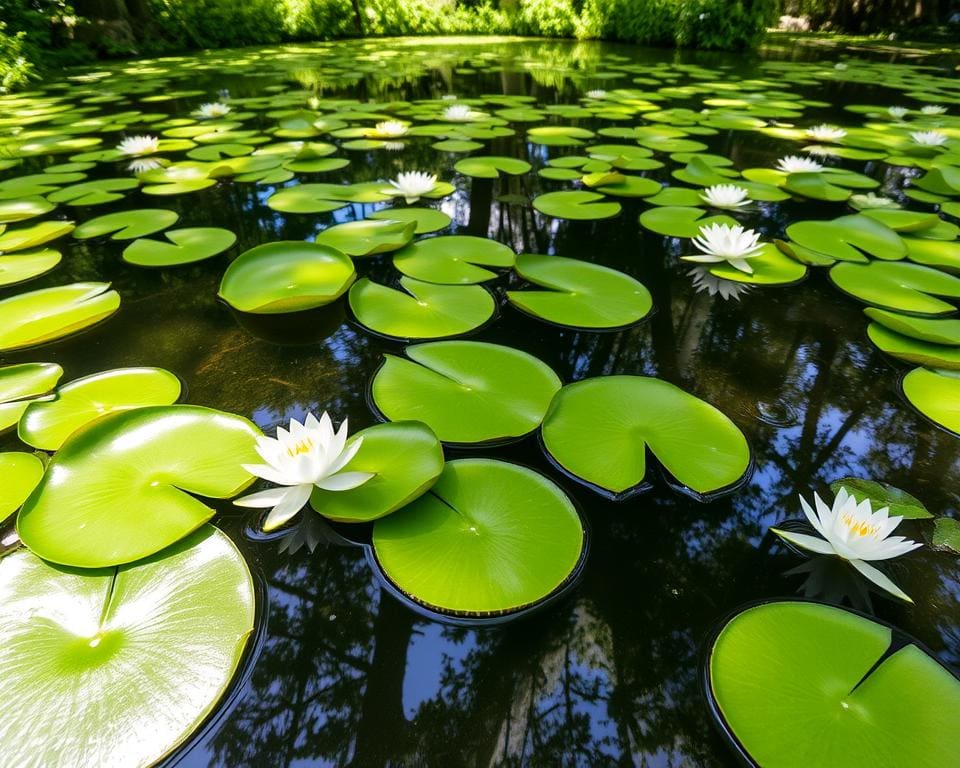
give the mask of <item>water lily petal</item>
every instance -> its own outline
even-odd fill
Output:
[[[783,539],[796,545],[802,548],[820,554],[833,555],[837,554],[829,542],[814,536],[784,531],[776,528],[769,529]]]
[[[353,472],[344,472],[325,478],[316,482],[315,485],[319,488],[330,491],[345,491],[358,487],[374,477],[373,473],[355,471]]]
[[[849,561],[863,576],[885,591],[909,603],[913,603],[912,599],[898,587],[889,578],[876,568],[860,560],[853,559]]]
[[[312,488],[309,484],[289,488],[286,496],[268,515],[263,525],[263,531],[270,532],[284,524],[301,510],[309,499]]]
[[[363,442],[363,437],[359,436],[349,447],[343,450],[330,466],[327,474],[332,475],[337,473],[342,469],[349,464],[359,450]]]
[[[806,501],[801,494],[800,499],[801,507],[806,517],[815,530],[825,538],[827,538],[824,528],[819,517]],[[819,497],[815,496],[816,501],[820,501]]]
[[[294,487],[284,486],[282,487],[277,487],[254,493],[235,499],[233,503],[238,506],[252,508],[262,508],[273,507],[283,502]]]
[[[278,469],[272,466],[259,464],[241,464],[242,468],[251,474],[275,484],[286,486],[296,485],[298,481],[289,473]]]

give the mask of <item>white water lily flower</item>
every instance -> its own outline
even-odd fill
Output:
[[[746,260],[761,255],[764,245],[758,242],[761,234],[738,225],[732,226],[725,224],[712,224],[700,228],[700,235],[692,239],[694,244],[703,254],[681,257],[687,261],[701,263],[728,263],[737,270],[752,274],[753,270]]]
[[[162,164],[158,159],[148,157],[131,161],[127,167],[132,173],[137,174],[156,169],[162,166]]]
[[[939,115],[943,114],[947,112],[947,108],[943,106],[939,105],[926,105],[921,108],[921,113],[925,115]]]
[[[435,174],[414,171],[399,173],[396,179],[389,182],[396,194],[402,195],[408,204],[416,202],[422,196],[431,192],[435,187],[437,178]]]
[[[147,155],[157,152],[159,148],[159,138],[148,135],[136,135],[124,139],[116,148],[121,154],[130,155]]]
[[[925,146],[935,147],[943,145],[948,141],[948,137],[939,131],[932,130],[930,131],[917,131],[910,134],[914,142],[920,145]]]
[[[698,293],[705,292],[710,296],[720,295],[724,300],[733,299],[739,301],[740,297],[751,290],[751,286],[746,284],[718,277],[712,274],[708,265],[691,268],[687,273],[692,279],[693,286]]]
[[[392,120],[377,122],[374,128],[376,134],[383,137],[391,138],[395,138],[403,136],[407,134],[409,130],[408,126],[400,121]]]
[[[454,122],[468,122],[474,119],[474,114],[470,107],[466,105],[453,105],[444,109],[443,114],[443,119]]]
[[[309,413],[303,424],[291,418],[289,432],[278,426],[277,438],[257,437],[256,450],[266,464],[242,465],[245,470],[280,487],[248,495],[235,500],[235,504],[243,507],[262,508],[273,507],[264,523],[264,531],[271,531],[287,522],[307,503],[314,487],[329,491],[345,491],[358,487],[375,476],[369,472],[343,471],[356,454],[363,442],[363,437],[358,438],[347,448],[347,419],[335,433],[329,415],[324,411],[319,421]]]
[[[197,116],[205,119],[223,117],[227,115],[231,110],[230,106],[226,104],[218,102],[202,104],[196,111]]]
[[[835,71],[836,70],[843,71],[848,69],[848,65],[845,63],[841,62],[837,62],[834,66]]]
[[[607,95],[607,91],[600,89],[594,89],[586,92],[586,97],[593,99],[604,99]]]
[[[906,116],[909,111],[907,108],[900,106],[892,106],[887,109],[889,115],[894,118],[899,120]]]
[[[847,135],[847,131],[841,128],[823,123],[806,129],[806,135],[812,139],[819,141],[840,141]]]
[[[699,197],[714,208],[736,209],[751,204],[749,194],[747,190],[734,184],[720,184],[707,187]]]
[[[897,536],[889,536],[904,518],[899,516],[889,517],[889,507],[884,507],[873,513],[870,500],[866,499],[858,504],[854,497],[841,487],[831,508],[814,493],[816,511],[801,497],[801,506],[809,522],[823,538],[775,529],[771,529],[780,537],[800,547],[820,554],[835,555],[846,560],[866,578],[881,588],[902,599],[912,602],[910,598],[885,575],[867,562],[894,558],[919,548],[922,544]]]
[[[810,159],[799,156],[791,155],[779,159],[777,163],[777,169],[785,173],[795,173],[818,172],[823,169],[822,164]]]

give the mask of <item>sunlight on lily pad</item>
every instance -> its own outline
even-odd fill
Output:
[[[923,368],[917,368],[907,374],[902,381],[902,389],[907,400],[914,408],[931,421],[960,437],[960,376],[953,372],[934,371]]]
[[[453,235],[421,239],[398,251],[393,258],[394,266],[403,274],[421,281],[453,285],[474,284],[497,278],[497,273],[484,267],[510,268],[515,264],[515,254],[511,248],[492,239],[461,235]]]
[[[359,220],[335,225],[321,232],[315,239],[316,243],[329,246],[355,258],[375,255],[396,250],[408,244],[413,238],[417,226],[414,221],[386,220]]]
[[[139,238],[125,248],[122,255],[124,261],[140,266],[151,267],[166,267],[194,263],[220,254],[232,247],[236,241],[236,235],[229,230],[211,227],[199,227],[165,231],[164,236],[169,242],[145,238]]]
[[[109,283],[76,283],[19,294],[0,301],[0,351],[8,351],[32,346],[69,336],[107,319],[119,309],[121,300],[119,294],[110,288]]]
[[[0,489],[0,523],[18,510],[40,481],[45,469],[43,462],[39,457],[33,454],[21,452],[0,452],[0,477],[4,478]]]

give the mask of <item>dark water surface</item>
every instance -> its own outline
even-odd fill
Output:
[[[603,500],[553,470],[533,437],[504,448],[451,452],[517,460],[545,472],[576,498],[591,526],[591,551],[580,583],[563,601],[506,627],[453,627],[429,620],[382,589],[359,547],[324,542],[313,552],[279,553],[279,540],[256,535],[257,516],[224,503],[217,523],[237,541],[262,589],[262,626],[236,689],[208,727],[170,762],[188,768],[204,766],[727,766],[735,762],[712,722],[701,688],[703,644],[718,621],[749,600],[794,595],[806,584],[827,584],[833,599],[857,589],[848,569],[786,575],[807,561],[778,545],[768,526],[800,514],[797,498],[852,474],[902,486],[939,514],[957,514],[960,441],[926,422],[903,402],[896,385],[903,367],[878,352],[868,340],[861,307],[832,287],[821,269],[794,287],[750,291],[734,302],[696,292],[675,243],[640,229],[636,216],[649,205],[624,198],[622,215],[604,222],[568,222],[542,217],[528,203],[537,193],[573,187],[532,175],[473,181],[452,171],[459,156],[438,152],[423,138],[410,140],[403,151],[344,152],[351,166],[332,174],[298,174],[298,181],[361,181],[392,178],[401,170],[428,170],[457,185],[456,194],[434,204],[455,218],[451,233],[494,237],[521,252],[548,253],[602,263],[637,277],[654,295],[656,314],[635,328],[604,334],[554,328],[502,305],[498,320],[471,338],[519,347],[550,364],[565,382],[614,373],[657,375],[716,405],[739,425],[753,446],[757,470],[739,491],[705,505],[679,495],[657,476],[652,491],[620,504]],[[30,288],[108,279],[124,298],[119,315],[85,334],[39,349],[0,357],[0,364],[36,360],[61,363],[67,380],[118,366],[151,365],[170,369],[187,382],[187,401],[247,415],[270,435],[278,424],[326,409],[358,430],[377,421],[367,402],[368,383],[384,352],[400,352],[404,345],[376,338],[348,317],[302,320],[270,331],[244,328],[215,294],[228,259],[262,242],[311,238],[332,222],[361,218],[383,205],[352,205],[329,215],[278,214],[263,204],[274,188],[228,181],[194,194],[153,199],[135,190],[117,203],[78,211],[78,221],[123,208],[166,207],[180,212],[178,227],[219,226],[236,232],[239,244],[227,254],[193,266],[152,271],[126,265],[119,257],[125,242],[65,240],[63,265]],[[765,75],[755,57],[686,54],[589,43],[461,43],[404,45],[374,73],[313,67],[307,47],[288,59],[274,51],[261,54],[251,71],[201,69],[170,75],[163,86],[202,90],[206,95],[139,107],[184,116],[225,87],[233,97],[263,95],[274,85],[298,94],[388,101],[488,94],[529,94],[543,104],[574,103],[589,88],[632,87],[636,75],[609,66],[700,63],[727,79],[770,76],[779,88],[794,89],[780,74]],[[889,573],[917,603],[909,606],[875,595],[867,609],[917,637],[954,669],[960,664],[960,588],[956,559],[926,549],[898,563]],[[843,103],[913,103],[882,87],[829,83],[797,91],[836,106],[807,109],[802,123],[860,124]],[[745,132],[722,131],[702,139],[741,168],[770,166],[796,144]],[[744,219],[771,239],[793,220],[841,216],[843,205],[792,201],[766,205]],[[524,156],[539,169],[547,158],[578,151],[525,144],[521,124],[515,137],[491,140],[481,154]],[[397,277],[388,258],[357,261],[359,273],[387,283]],[[343,61],[392,48],[388,41],[332,46]],[[875,164],[840,163],[879,178]],[[30,160],[27,169],[67,160],[62,156]],[[601,128],[606,122],[559,119],[555,122]],[[645,175],[668,182],[671,165]],[[518,278],[505,275],[492,285],[500,292]],[[699,98],[667,104],[700,109]],[[920,538],[919,528],[904,523],[905,535]],[[0,179],[23,174],[23,167],[2,172]],[[0,450],[19,445],[6,435]]]

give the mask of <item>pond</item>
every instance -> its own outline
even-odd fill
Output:
[[[930,170],[960,165],[960,88],[950,62],[775,50],[759,55],[680,53],[606,44],[477,39],[374,40],[221,52],[119,64],[83,72],[0,99],[0,202],[30,198],[40,215],[8,224],[8,234],[43,221],[77,223],[33,242],[63,257],[23,267],[35,279],[2,288],[0,303],[14,295],[74,283],[109,283],[121,302],[93,320],[0,353],[0,365],[41,362],[62,366],[64,383],[114,368],[152,366],[172,372],[182,384],[181,401],[248,417],[267,435],[310,413],[348,420],[351,434],[412,407],[387,403],[370,382],[387,374],[420,328],[522,351],[550,367],[562,383],[616,376],[657,377],[695,397],[641,390],[633,402],[680,422],[705,400],[720,432],[745,435],[750,464],[698,488],[697,479],[725,450],[709,423],[696,421],[676,447],[669,473],[648,453],[647,471],[618,487],[580,478],[537,426],[498,435],[497,413],[475,424],[481,438],[447,439],[446,460],[489,458],[531,467],[568,494],[584,524],[586,543],[556,598],[512,620],[439,615],[388,585],[368,547],[371,525],[326,523],[308,508],[287,527],[264,534],[262,511],[215,500],[215,524],[233,540],[253,575],[257,626],[223,699],[166,761],[182,766],[727,766],[738,759],[714,720],[703,681],[711,640],[726,619],[748,602],[801,596],[854,608],[909,633],[950,669],[960,666],[960,583],[956,555],[927,546],[883,569],[914,603],[893,599],[835,558],[808,559],[769,530],[804,517],[799,503],[844,477],[874,479],[905,490],[938,516],[957,515],[960,462],[955,381],[923,414],[906,400],[901,379],[918,366],[957,370],[960,332],[942,344],[911,335],[887,315],[911,301],[947,303],[927,315],[949,315],[960,295],[953,283],[929,287],[878,272],[901,262],[909,239],[911,260],[957,284],[960,177]],[[471,236],[509,247],[446,262],[460,293],[417,298],[439,308],[426,320],[394,293],[360,295],[364,279],[390,287],[429,291],[439,253],[392,255],[414,235],[403,224],[379,235],[399,241],[370,257],[353,254],[358,281],[332,303],[297,313],[240,313],[272,298],[270,265],[253,264],[239,288],[220,281],[240,253],[276,241],[312,241],[333,225],[416,206],[447,214],[416,238]],[[631,280],[590,297],[591,277],[570,277],[600,327],[584,328],[580,305],[541,310],[518,295],[532,285],[513,268],[513,253],[550,255],[608,267],[643,283],[653,307]],[[768,247],[753,274],[686,261],[699,217],[722,214],[757,232]],[[949,212],[938,220],[883,218],[788,227],[855,216],[868,192],[920,213]],[[604,450],[589,436],[612,418],[643,435],[618,397],[596,397],[580,432],[591,451]],[[192,245],[203,260],[164,267],[183,253],[131,244],[189,228],[219,228]],[[380,192],[403,171],[424,171],[451,185],[409,201]],[[734,211],[712,209],[698,199],[704,187],[740,181],[756,202]],[[159,208],[132,237],[82,226],[104,214]],[[445,395],[399,373],[392,388],[429,407]],[[534,366],[499,384],[504,407],[513,403],[542,371]],[[791,154],[810,158],[828,170],[787,174],[772,170]],[[113,151],[122,140],[144,134],[162,139],[136,156]],[[896,533],[929,543],[932,521],[906,520]],[[299,184],[365,184],[339,196],[328,188],[273,197]],[[29,451],[13,429],[0,436],[0,451]],[[143,495],[113,499],[133,516],[151,502]],[[89,476],[119,472],[117,460],[92,458]],[[499,366],[469,346],[460,365]],[[847,132],[812,140],[805,130],[822,123]],[[911,129],[943,135],[943,145],[910,141]],[[584,205],[544,194],[594,190]],[[45,172],[50,184],[9,185],[8,180]],[[850,284],[832,261],[852,249]],[[498,170],[468,157],[526,160]],[[15,753],[16,730],[3,725],[0,748]],[[478,499],[497,496],[496,480],[480,480]],[[226,115],[196,113],[209,102],[229,105]],[[598,477],[618,456],[595,455]],[[886,305],[870,298],[893,279]],[[311,279],[295,267],[278,280]],[[470,258],[490,271],[474,281]],[[187,438],[168,451],[199,451]],[[65,496],[80,509],[93,497]],[[952,424],[934,421],[952,408]]]

